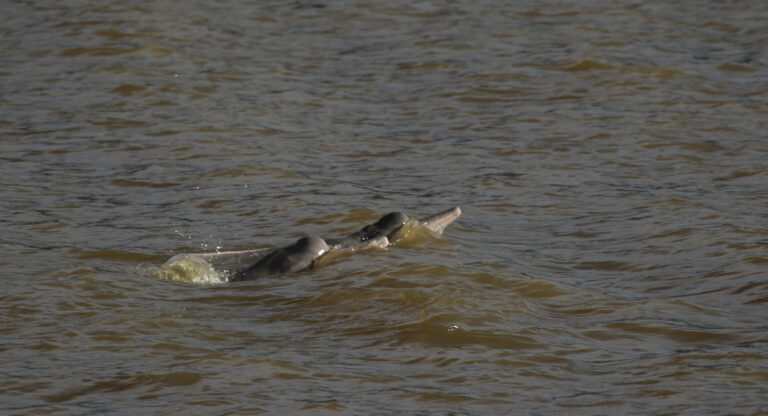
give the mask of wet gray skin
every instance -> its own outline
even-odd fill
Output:
[[[328,251],[328,246],[322,238],[315,236],[308,236],[301,238],[291,245],[286,247],[277,249],[250,266],[235,273],[230,277],[229,281],[241,281],[252,280],[265,277],[282,274],[299,272],[311,268],[315,260]]]

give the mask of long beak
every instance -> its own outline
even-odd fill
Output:
[[[460,207],[455,207],[420,220],[421,224],[432,231],[439,233],[454,221],[461,215],[461,211]]]

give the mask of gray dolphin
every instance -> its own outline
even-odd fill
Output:
[[[302,237],[293,244],[286,247],[274,250],[253,264],[237,271],[230,276],[229,282],[254,280],[259,278],[303,271],[310,269],[320,257],[332,250],[348,250],[352,251],[370,246],[386,247],[389,243],[389,239],[407,223],[408,217],[400,212],[392,212],[382,217],[374,223],[366,226],[360,230],[345,237],[324,239],[316,236]],[[460,207],[455,207],[418,221],[420,225],[434,232],[440,232],[461,215]]]

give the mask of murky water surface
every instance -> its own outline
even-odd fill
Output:
[[[3,414],[581,414],[768,414],[768,3],[757,1],[520,1],[333,1],[39,1],[4,1],[0,7],[0,267],[3,283],[0,319],[0,406]],[[149,272],[177,253],[277,247],[308,233],[340,237],[395,209],[417,217],[460,205],[465,214],[442,235],[336,258],[309,272],[239,284],[200,285],[161,279]]]

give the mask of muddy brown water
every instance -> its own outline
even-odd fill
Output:
[[[0,8],[0,263],[3,285],[0,297],[0,409],[2,414],[377,414],[635,414],[639,415],[768,414],[768,3],[755,1],[608,2],[400,1],[172,1],[42,1],[4,1]],[[307,273],[240,284],[194,284],[160,279],[150,271],[173,255],[188,252],[261,248],[286,244],[305,234],[344,236],[393,209],[419,217],[460,205],[465,213],[438,238],[423,236],[388,248],[336,258]]]

